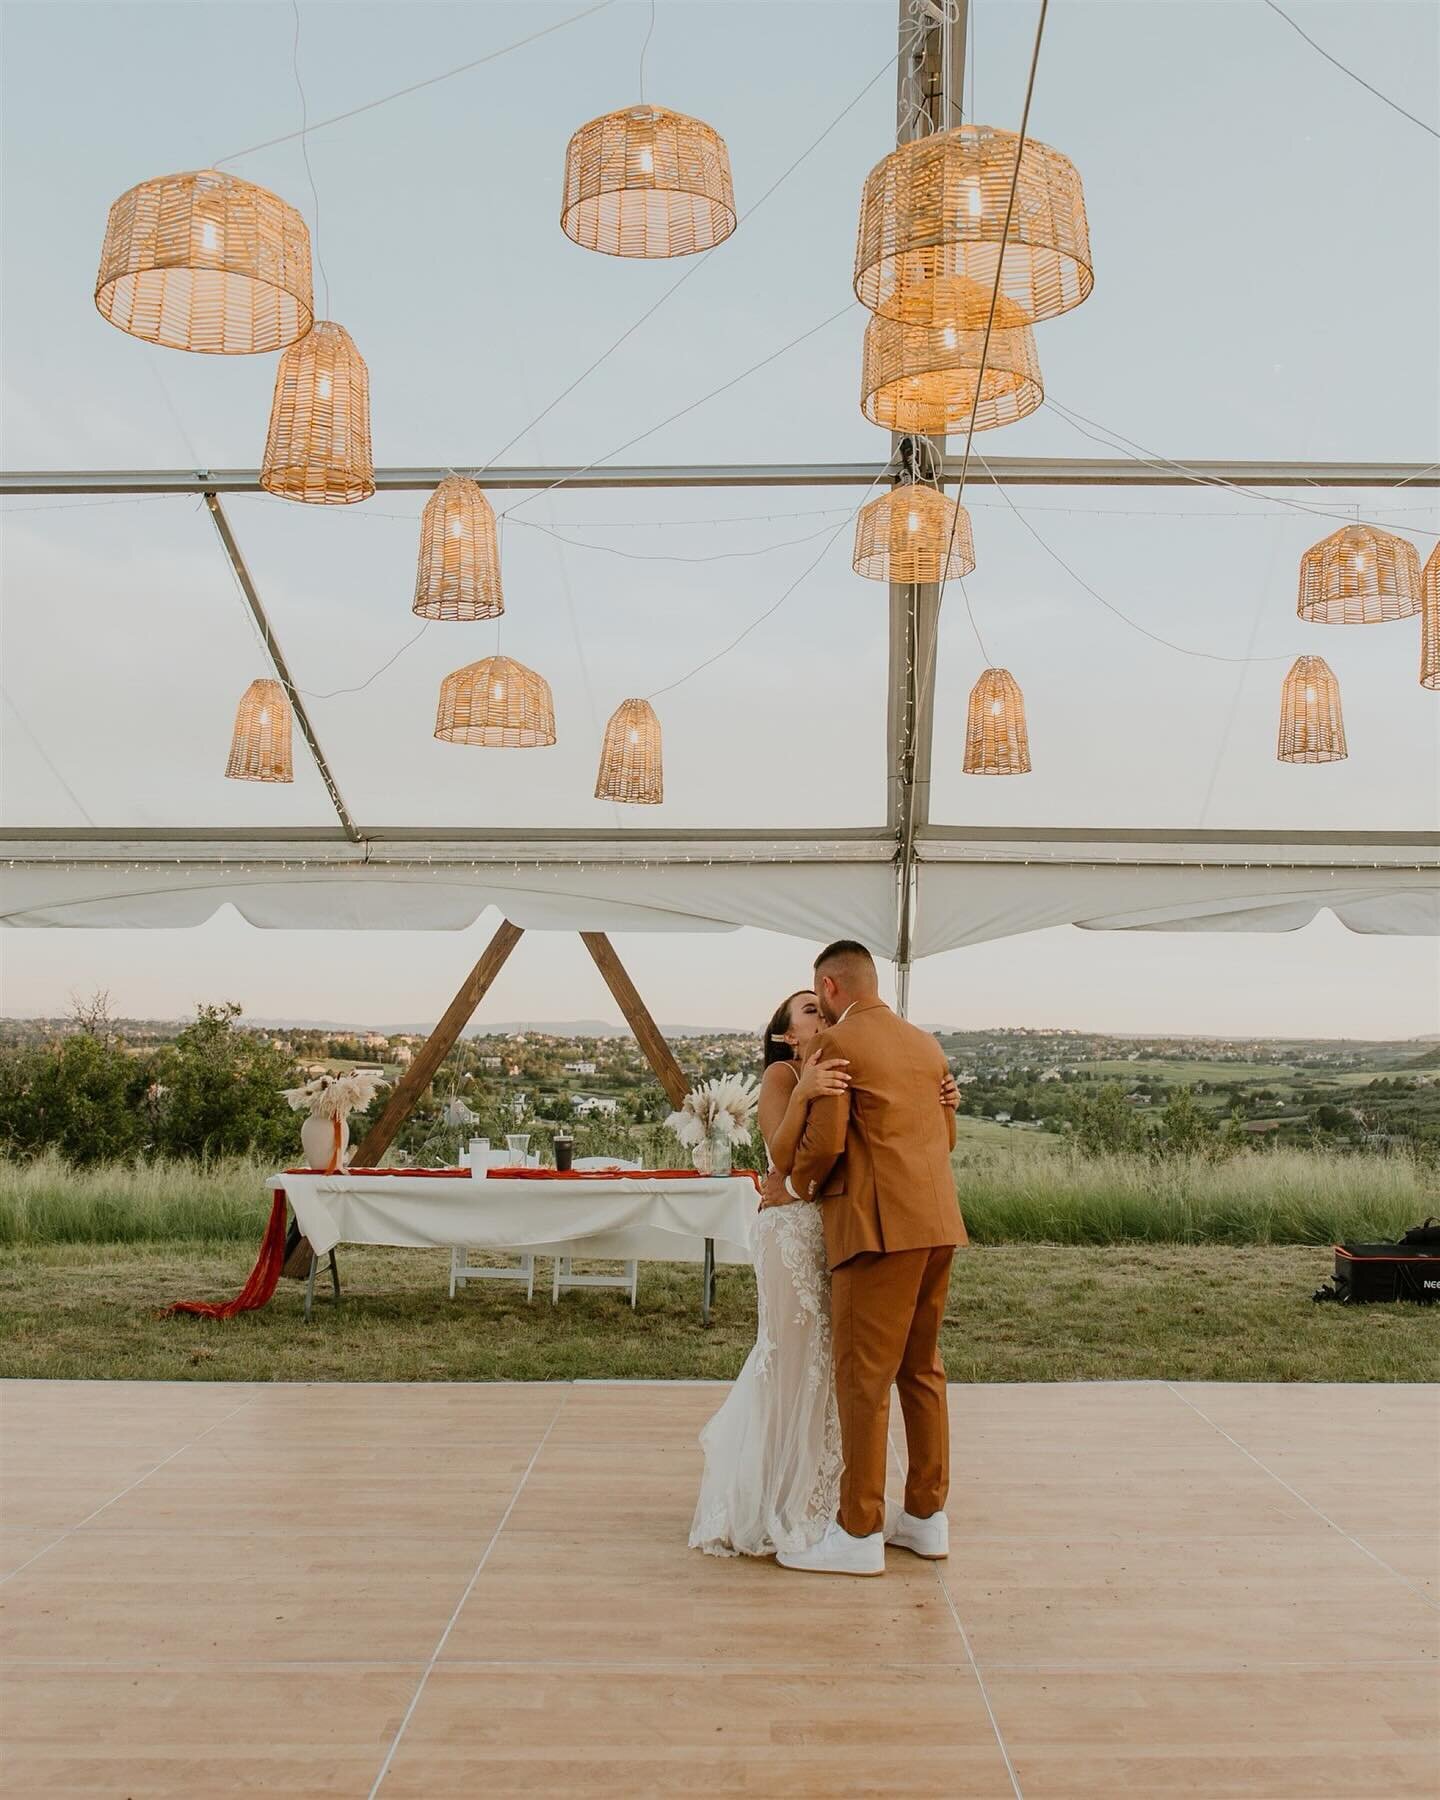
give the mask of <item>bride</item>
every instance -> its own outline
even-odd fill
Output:
[[[700,1435],[705,1464],[689,1545],[716,1555],[765,1555],[813,1547],[835,1515],[842,1464],[839,1423],[831,1366],[830,1284],[819,1205],[799,1203],[759,1211],[752,1232],[758,1313],[756,1341],[727,1399]],[[781,1004],[767,1028],[757,1117],[771,1167],[788,1174],[812,1100],[848,1086],[844,1059],[806,1058],[807,1048],[825,1026],[814,992],[801,989]]]

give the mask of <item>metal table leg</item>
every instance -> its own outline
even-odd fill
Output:
[[[304,1308],[304,1319],[307,1324],[311,1321],[316,1281],[319,1265],[319,1258],[312,1255],[311,1262],[306,1284]]]
[[[708,1327],[711,1321],[711,1311],[714,1299],[715,1281],[715,1250],[713,1237],[704,1240],[704,1256],[702,1274],[702,1324]]]

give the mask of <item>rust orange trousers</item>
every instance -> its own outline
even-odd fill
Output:
[[[948,1493],[949,1439],[945,1373],[938,1348],[954,1250],[950,1246],[883,1253],[861,1253],[831,1272],[834,1368],[844,1456],[839,1515],[841,1526],[853,1535],[867,1535],[884,1528],[890,1388],[898,1387],[908,1449],[905,1509],[916,1517],[928,1517],[943,1508]]]

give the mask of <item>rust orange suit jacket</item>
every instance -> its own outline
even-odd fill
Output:
[[[935,1037],[904,1021],[879,999],[859,1003],[817,1040],[820,1056],[847,1058],[851,1083],[846,1093],[819,1098],[811,1106],[789,1178],[794,1194],[821,1202],[828,1263],[832,1270],[862,1252],[887,1252],[967,1243],[949,1158],[957,1136],[954,1113],[940,1104],[940,1084],[949,1067]]]

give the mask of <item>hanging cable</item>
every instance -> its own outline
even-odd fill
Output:
[[[597,3],[486,54],[319,121],[307,129],[312,133],[325,129],[492,62],[566,28],[615,4],[617,0],[597,0]],[[294,139],[303,134],[292,130],[216,159],[209,166],[216,168]]]
[[[83,817],[87,825],[94,827],[96,822],[69,783],[50,757],[43,744],[6,689],[0,688],[0,693],[11,710],[45,766]]]
[[[324,310],[323,316],[328,320],[331,316],[329,283],[321,249],[320,201],[308,150],[308,105],[299,67],[299,50],[301,26],[299,0],[291,0],[294,17],[294,32],[292,46],[292,70],[301,108],[300,148],[312,196],[314,223],[312,238],[316,263],[321,274]]]
[[[1433,138],[1440,139],[1440,131],[1404,108],[1325,49],[1305,32],[1302,27],[1273,0],[1264,0],[1265,4],[1322,57],[1333,66],[1398,114],[1419,127]]]
[[[646,58],[656,21],[656,0],[650,0],[649,17],[648,26],[640,49],[638,85],[640,102],[643,107],[646,103],[645,72]]]

